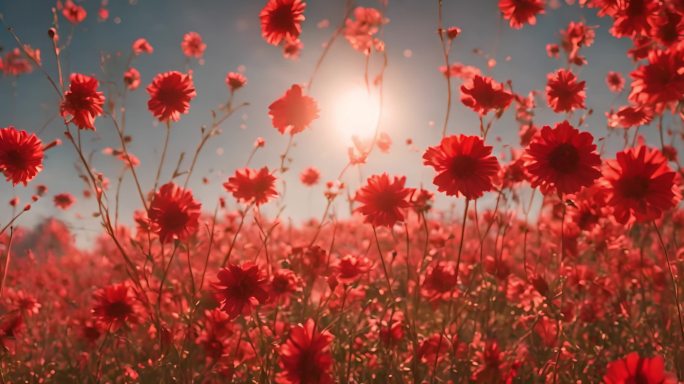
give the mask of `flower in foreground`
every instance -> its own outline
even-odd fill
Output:
[[[516,29],[521,29],[525,24],[536,25],[536,15],[544,13],[544,0],[500,0],[498,6],[505,20],[509,20],[510,27]]]
[[[632,352],[623,358],[609,363],[607,367],[606,373],[603,379],[604,383],[609,384],[637,383],[648,384],[673,384],[677,382],[675,378],[669,373],[665,371],[665,366],[663,358],[659,356],[648,358],[642,357],[636,352]]]
[[[409,201],[409,197],[411,190],[405,187],[406,176],[391,178],[385,173],[378,175],[374,175],[368,178],[366,185],[357,192],[354,200],[362,204],[355,211],[364,215],[364,221],[375,226],[391,226],[404,220],[404,215],[403,211],[410,207]]]
[[[75,73],[70,76],[70,82],[69,89],[65,92],[63,100],[60,107],[62,117],[72,116],[70,122],[74,123],[79,129],[95,130],[94,122],[96,117],[102,115],[105,98],[102,92],[97,91],[100,82],[95,78],[81,74]]]
[[[500,168],[498,160],[492,154],[492,147],[485,145],[483,140],[477,136],[467,136],[463,134],[445,137],[439,145],[427,149],[423,156],[424,164],[433,167],[438,174],[432,182],[438,187],[438,191],[443,192],[450,196],[458,196],[462,195],[468,199],[475,199],[482,196],[484,192],[492,190],[495,178]]]
[[[272,124],[282,134],[289,133],[293,135],[302,131],[310,125],[312,121],[318,118],[319,111],[315,100],[311,97],[304,95],[301,86],[295,84],[280,98],[272,103],[269,107],[269,115],[272,120]]]
[[[182,189],[175,184],[171,182],[160,187],[155,194],[149,209],[149,218],[153,232],[157,233],[162,244],[172,239],[185,240],[197,231],[199,224],[199,219],[201,211],[201,204],[194,200],[191,191]]]
[[[276,179],[269,171],[267,167],[263,167],[259,171],[249,168],[245,168],[241,170],[236,170],[235,175],[229,178],[227,182],[223,184],[225,189],[233,194],[234,198],[245,203],[253,203],[257,205],[261,205],[267,203],[273,197],[277,196],[277,192],[275,188],[275,183]]]
[[[301,32],[301,23],[305,20],[304,13],[307,4],[300,0],[269,0],[259,15],[261,22],[262,37],[271,45],[278,45],[284,40],[294,41],[298,38]]]
[[[250,315],[253,306],[260,304],[264,304],[269,298],[268,288],[268,280],[257,265],[248,262],[240,265],[229,264],[227,268],[222,268],[217,275],[218,280],[212,283],[216,299],[219,301],[220,308],[232,318],[242,315]]]
[[[279,365],[282,371],[276,376],[276,382],[280,384],[303,384],[308,383],[329,384],[333,382],[330,372],[332,365],[332,354],[330,348],[334,336],[327,331],[320,331],[313,319],[308,319],[304,325],[298,325],[292,328],[289,338],[280,348],[280,356]]]
[[[12,126],[8,126],[0,129],[0,170],[6,178],[6,180],[14,185],[21,183],[25,185],[37,175],[43,168],[43,159],[44,157],[43,146],[39,138],[35,135],[22,130],[18,130]]]
[[[581,109],[585,108],[584,101],[586,96],[585,87],[585,81],[577,81],[577,77],[569,70],[561,69],[548,75],[546,90],[547,102],[554,112],[569,112],[575,109]]]
[[[146,90],[150,96],[148,103],[148,108],[157,119],[162,122],[179,121],[181,114],[187,113],[190,107],[190,102],[196,95],[192,78],[189,74],[185,74],[175,71],[161,73],[156,76]]]
[[[545,194],[555,191],[561,194],[576,193],[582,188],[592,185],[601,175],[599,169],[601,160],[596,150],[596,146],[593,142],[593,136],[588,132],[581,132],[569,124],[566,120],[553,127],[544,126],[531,142],[526,150],[525,157],[525,169],[533,187],[540,187]]]
[[[676,174],[669,168],[667,160],[659,150],[641,145],[617,153],[615,160],[608,160],[605,164],[603,172],[604,186],[608,192],[608,204],[613,207],[614,216],[618,222],[625,224],[632,218],[639,222],[645,222],[657,219],[661,216],[663,212],[675,207],[681,198],[676,181]]]
[[[501,111],[508,107],[513,99],[513,95],[505,90],[503,85],[498,83],[489,77],[484,77],[476,74],[473,79],[468,84],[461,86],[461,99],[462,103],[482,116],[492,110]]]

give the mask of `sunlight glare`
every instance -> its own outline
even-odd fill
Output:
[[[350,139],[355,136],[361,139],[367,139],[372,138],[377,126],[380,115],[380,108],[378,96],[368,92],[366,88],[361,86],[357,86],[348,90],[340,96],[336,103],[334,116],[336,129],[346,139]]]

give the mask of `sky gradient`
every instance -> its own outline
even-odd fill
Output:
[[[206,211],[212,211],[218,196],[228,196],[221,185],[236,169],[244,166],[256,137],[265,137],[266,147],[259,151],[250,165],[276,167],[288,140],[272,127],[267,114],[269,104],[282,95],[292,84],[307,82],[327,40],[344,15],[344,0],[308,1],[301,39],[305,47],[298,61],[284,60],[280,49],[269,45],[260,37],[259,12],[265,1],[171,0],[162,1],[140,0],[110,2],[110,18],[105,22],[97,22],[98,1],[84,2],[89,17],[74,29],[72,42],[64,54],[65,73],[78,72],[95,76],[102,81],[119,81],[132,41],[143,36],[155,47],[154,55],[137,57],[133,65],[141,72],[141,86],[126,99],[128,131],[135,139],[128,149],[142,160],[138,170],[144,187],[151,188],[164,134],[145,106],[148,96],[144,89],[158,72],[193,69],[197,96],[191,103],[190,113],[173,125],[169,157],[161,180],[168,180],[181,152],[192,153],[200,137],[199,127],[211,123],[210,112],[229,96],[224,81],[225,74],[243,65],[249,84],[236,95],[236,100],[251,103],[224,124],[222,135],[208,142],[190,185]],[[606,112],[614,100],[603,79],[609,70],[619,71],[627,79],[634,66],[625,55],[630,46],[629,39],[616,39],[609,34],[609,20],[596,18],[595,11],[562,5],[563,11],[548,8],[535,25],[512,31],[501,19],[496,1],[446,0],[444,8],[444,26],[459,26],[463,32],[453,44],[451,60],[477,66],[500,83],[512,78],[515,91],[521,94],[544,89],[547,73],[563,67],[564,62],[547,57],[545,44],[559,42],[559,32],[571,21],[582,21],[596,28],[596,44],[582,50],[589,64],[575,73],[587,83],[587,107],[597,111],[584,126],[598,138],[606,136]],[[438,69],[443,62],[437,29],[437,1],[390,0],[385,16],[391,21],[383,29],[389,63],[385,76],[385,108],[381,127],[394,141],[391,154],[373,153],[361,171],[354,169],[345,176],[352,193],[366,176],[380,171],[408,176],[407,185],[432,187],[433,170],[422,165],[421,157],[426,147],[439,142],[446,101],[446,84]],[[334,43],[317,76],[310,94],[318,100],[321,118],[296,138],[291,169],[284,177],[287,187],[283,216],[297,222],[321,215],[325,204],[322,184],[310,190],[297,182],[301,170],[314,164],[321,172],[323,181],[334,179],[346,163],[349,140],[337,130],[340,117],[332,113],[342,94],[363,83],[364,57],[341,38]],[[73,168],[77,157],[68,144],[47,152],[44,171],[27,187],[0,183],[0,218],[12,213],[6,202],[16,195],[26,203],[36,184],[46,184],[51,191],[19,223],[30,226],[51,215],[69,222],[80,242],[98,233],[97,221],[89,217],[96,207],[94,201],[82,198],[83,185]],[[37,133],[45,143],[63,136],[64,125],[55,117],[58,100],[45,77],[38,71],[18,78],[0,77],[0,126],[11,125]],[[53,75],[57,71],[46,32],[52,21],[51,0],[1,1],[0,12],[25,43],[41,50],[44,68]],[[97,120],[97,133],[83,132],[83,140],[93,153],[92,165],[109,176],[113,189],[121,164],[100,152],[105,147],[118,145],[111,121],[102,117]],[[453,81],[454,101],[448,133],[479,134],[478,116],[460,103],[459,81]],[[495,122],[488,140],[500,154],[509,144],[518,147],[518,127],[513,118],[514,108],[509,108],[501,120]],[[203,63],[185,59],[179,46],[183,35],[191,30],[201,34],[207,46]],[[122,188],[121,222],[131,224],[133,211],[141,207],[129,175]],[[61,191],[74,194],[79,202],[68,211],[55,210],[50,198]],[[564,120],[564,115],[551,113],[540,96],[537,103],[542,106],[534,120],[539,126]],[[613,136],[605,149],[610,156],[622,145],[622,138]],[[0,33],[0,43],[7,51],[15,46],[10,34]],[[343,217],[348,213],[346,201],[338,200],[337,213]],[[438,198],[437,207],[447,208],[456,199]],[[498,65],[489,72],[486,68],[487,57],[496,58]],[[69,35],[71,26],[61,18],[63,39]],[[656,132],[643,129],[649,142],[656,144]],[[112,56],[103,74],[100,57]],[[274,214],[277,204],[268,204],[262,211]],[[365,1],[358,5],[381,7],[377,1]],[[377,71],[379,56],[372,57],[371,68]],[[318,28],[318,22],[329,19],[329,28]],[[616,100],[616,106],[625,103],[626,92]],[[414,141],[411,147],[404,143],[409,137]],[[204,176],[211,181],[205,185],[200,182]]]

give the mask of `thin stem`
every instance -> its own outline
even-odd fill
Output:
[[[157,171],[155,179],[153,191],[156,192],[161,173],[166,156],[170,136],[171,128],[171,123],[167,119],[166,123],[166,127],[165,138],[162,152],[159,165]]]
[[[682,316],[681,309],[679,303],[679,294],[677,284],[672,268],[671,263],[667,249],[659,229],[657,225],[654,220],[653,225],[655,230],[661,247],[665,256],[668,268],[669,273],[672,281],[673,290],[675,298],[675,303],[678,315],[678,318],[682,340],[684,340],[684,322]]]
[[[11,252],[13,236],[13,226],[10,230],[9,240],[8,242],[5,263],[2,273],[2,277],[0,281],[0,297],[2,297],[10,264],[11,256]]]
[[[443,18],[443,0],[438,0],[438,30],[437,30],[439,37],[445,64],[445,74],[447,86],[447,102],[445,116],[442,131],[442,137],[443,139],[446,135],[452,102],[452,92],[451,77],[449,71],[450,67],[449,58],[449,50],[444,37]]]
[[[385,262],[381,248],[379,242],[377,235],[377,232],[375,226],[372,226],[375,241],[377,248],[378,253],[383,269],[384,274],[387,282],[388,288],[388,292],[391,298],[395,298],[394,297],[392,290],[392,286],[390,278],[390,275]]]

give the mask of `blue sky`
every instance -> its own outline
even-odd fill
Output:
[[[143,186],[151,188],[164,133],[147,110],[145,87],[158,72],[186,69],[187,63],[179,47],[184,32],[199,31],[207,45],[203,66],[192,61],[197,92],[189,113],[174,125],[168,161],[162,179],[168,179],[181,151],[192,153],[199,139],[199,126],[211,123],[210,110],[226,100],[225,73],[244,65],[249,82],[236,98],[251,104],[223,125],[223,135],[208,142],[190,187],[207,210],[213,210],[217,196],[227,195],[221,185],[236,168],[243,167],[255,138],[264,137],[268,145],[255,156],[252,165],[276,167],[288,140],[271,126],[267,113],[268,105],[294,83],[306,83],[325,43],[344,14],[344,0],[308,1],[302,36],[304,49],[298,61],[283,60],[280,49],[269,45],[260,37],[259,12],[265,1],[187,0],[111,1],[109,21],[97,22],[98,1],[82,2],[89,14],[86,20],[75,28],[72,43],[64,53],[65,72],[79,72],[106,79],[99,65],[102,55],[122,56],[110,67],[117,79],[133,40],[145,36],[155,48],[154,55],[137,57],[133,65],[142,72],[142,86],[127,98],[128,131],[135,139],[128,149],[142,160],[140,171]],[[587,81],[587,106],[595,110],[586,127],[598,138],[606,135],[604,114],[613,99],[603,80],[609,69],[621,72],[627,78],[634,65],[625,55],[631,41],[609,36],[609,20],[596,18],[593,10],[562,6],[539,17],[537,25],[514,31],[501,21],[496,0],[445,0],[444,23],[463,29],[452,50],[451,59],[486,69],[486,57],[472,53],[475,48],[495,57],[499,65],[487,73],[501,82],[511,79],[518,93],[544,89],[546,74],[563,66],[563,62],[546,57],[545,45],[559,40],[559,32],[571,21],[582,21],[597,27],[595,45],[582,50],[590,63],[578,72],[580,79]],[[389,62],[385,78],[386,108],[382,124],[395,142],[391,154],[374,153],[361,171],[348,172],[347,181],[352,192],[359,186],[359,178],[381,171],[408,176],[408,186],[431,185],[433,170],[420,164],[423,149],[439,142],[446,97],[445,80],[436,68],[443,64],[437,29],[437,1],[391,0],[385,16],[390,20],[383,31]],[[318,74],[311,95],[318,100],[322,117],[296,139],[291,170],[284,177],[287,184],[284,217],[298,221],[321,215],[325,202],[320,185],[311,192],[298,183],[298,172],[312,164],[321,170],[324,181],[334,179],[347,162],[347,140],[338,130],[333,111],[340,96],[363,81],[364,58],[343,39],[338,39]],[[48,198],[38,203],[20,223],[30,225],[52,215],[70,222],[77,236],[87,238],[97,231],[96,221],[89,217],[95,208],[94,202],[82,198],[83,186],[74,170],[76,155],[68,145],[48,151],[44,171],[27,188],[0,183],[0,218],[12,213],[5,203],[16,195],[26,202],[38,182],[50,188]],[[57,98],[40,71],[18,78],[0,77],[0,126],[10,125],[37,132],[57,112]],[[41,50],[44,66],[52,75],[57,73],[46,32],[51,24],[53,1],[44,0],[0,1],[0,12],[25,42]],[[100,117],[96,133],[84,132],[84,142],[94,153],[93,164],[115,183],[121,164],[99,153],[102,148],[118,143],[110,122]],[[460,104],[457,84],[453,84],[455,99],[448,133],[478,134],[477,115]],[[517,127],[511,109],[494,125],[489,140],[500,152],[503,144],[517,145]],[[121,213],[123,223],[130,223],[133,210],[141,207],[129,176],[123,186]],[[79,201],[69,212],[56,211],[51,202],[52,194],[71,191]],[[63,136],[63,126],[57,119],[40,131],[44,142]],[[543,107],[535,119],[539,125],[556,123],[564,118]],[[0,43],[7,51],[15,46],[10,34],[0,33]],[[611,154],[622,145],[622,139],[614,136],[607,147]],[[657,144],[654,129],[643,129],[649,142]],[[455,199],[439,198],[438,207],[448,207]],[[66,38],[71,28],[62,18],[62,38]],[[316,26],[322,19],[329,19],[331,26],[322,30]],[[379,7],[378,1],[362,1],[358,5]],[[344,217],[347,205],[341,200],[337,211]],[[408,137],[415,141],[412,149],[403,144]],[[212,183],[202,186],[200,179],[206,176]],[[272,204],[263,210],[272,213],[276,206]]]

